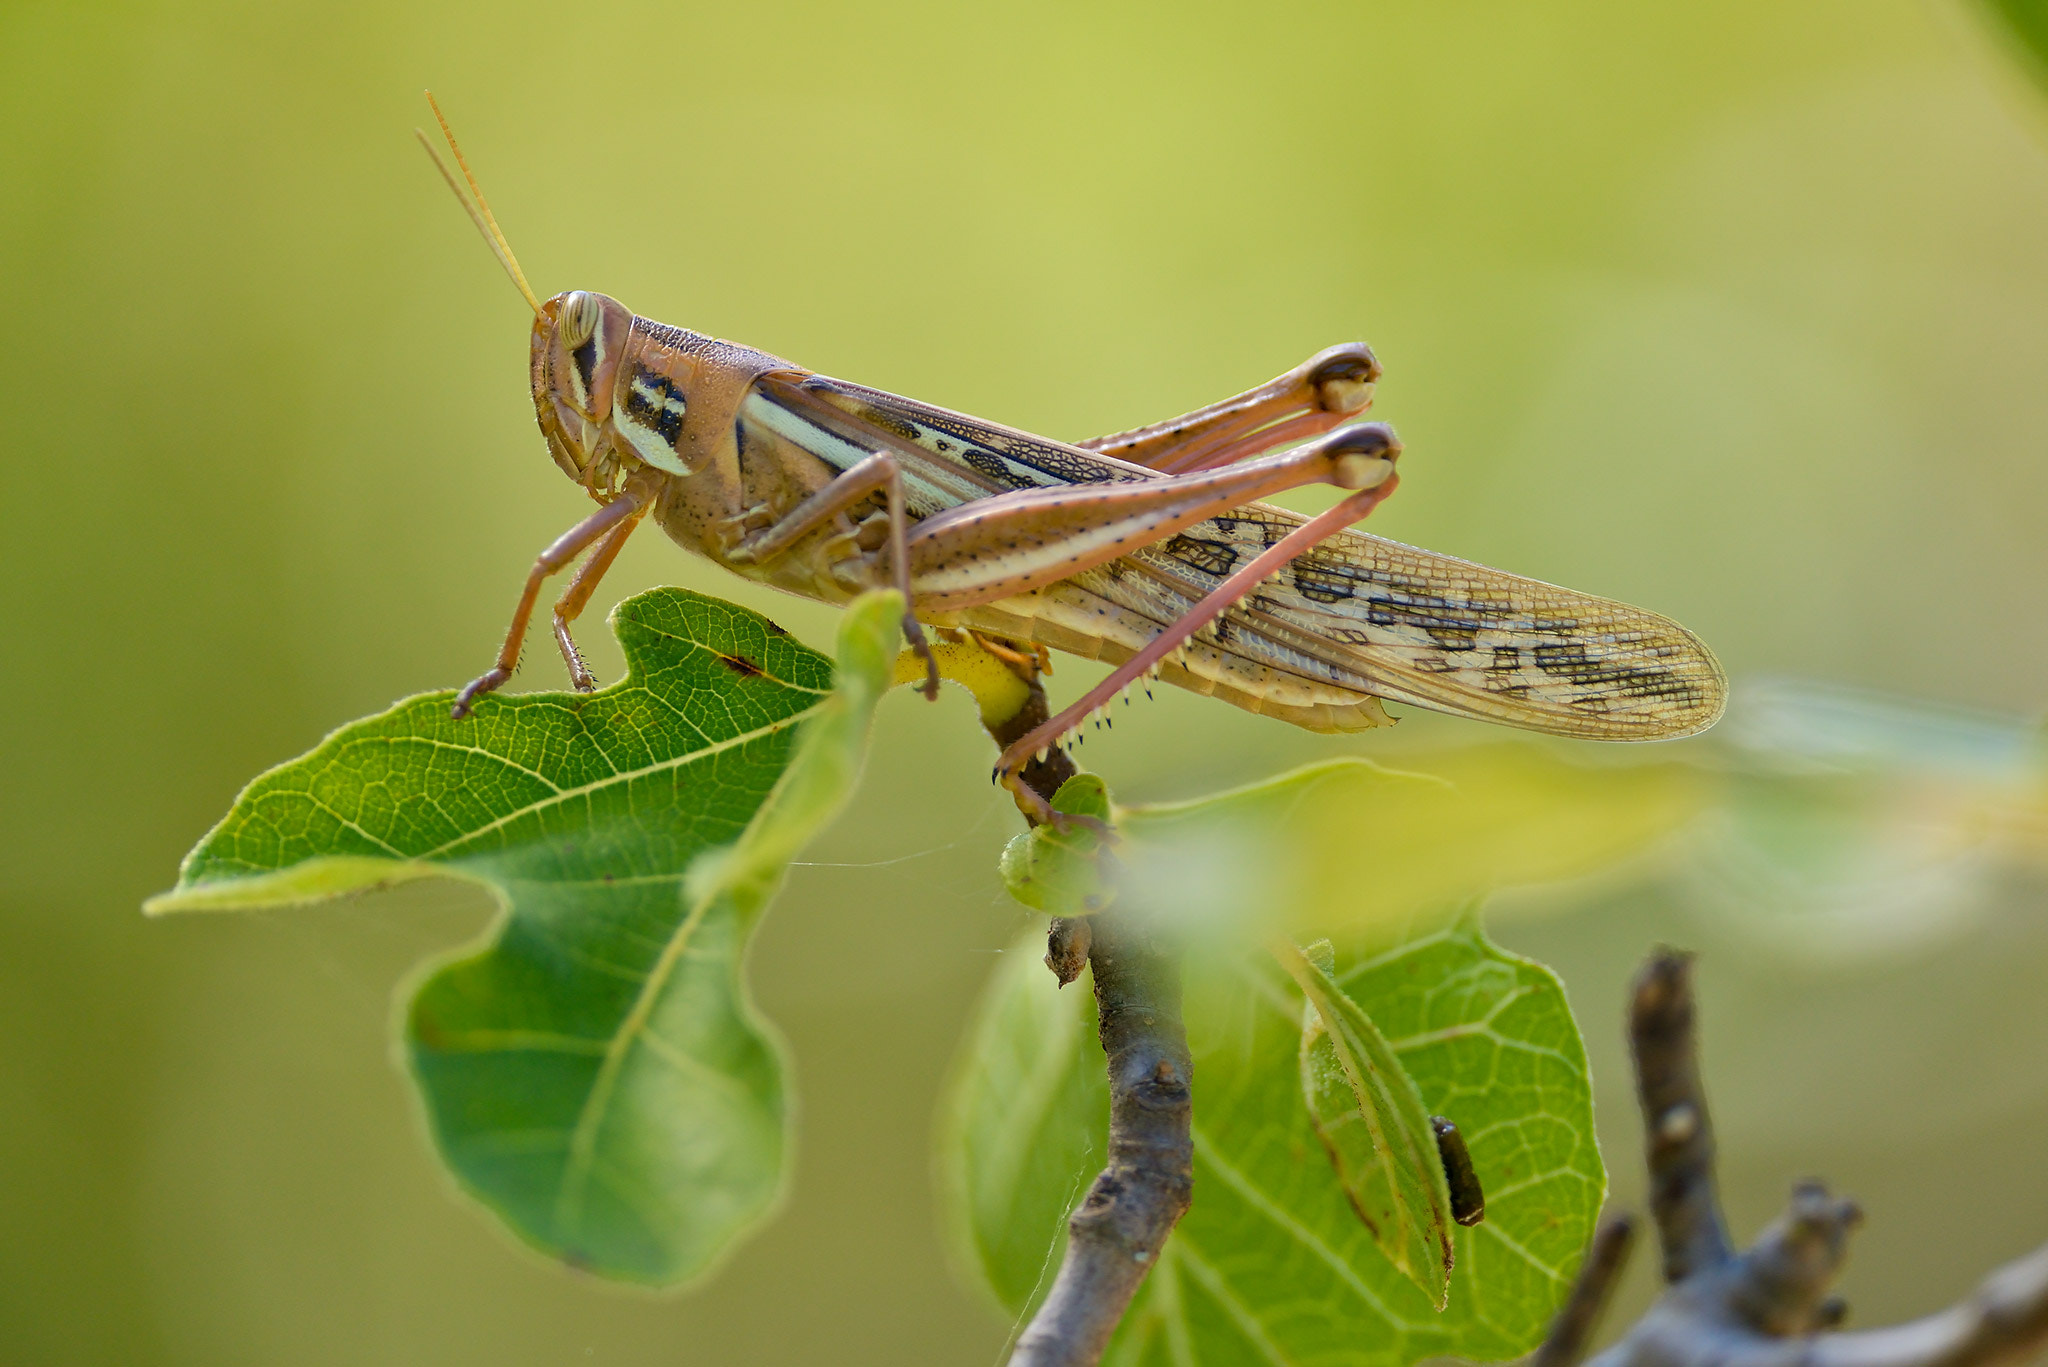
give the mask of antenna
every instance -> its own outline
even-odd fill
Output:
[[[438,151],[424,132],[416,127],[416,136],[457,198],[537,317],[543,315],[542,308],[519,266],[436,100],[429,90],[426,95],[440,129],[446,139],[474,199],[474,203],[466,197]]]

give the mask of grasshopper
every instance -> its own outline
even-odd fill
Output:
[[[527,283],[437,105],[433,107],[470,197],[422,132],[419,138],[534,313],[529,366],[537,420],[556,464],[600,506],[536,559],[493,667],[456,695],[456,718],[510,678],[546,579],[590,553],[552,610],[553,633],[577,690],[595,688],[570,629],[627,539],[649,514],[676,543],[743,577],[835,605],[878,586],[904,592],[906,639],[925,664],[925,695],[936,698],[940,676],[921,627],[962,629],[1003,649],[1046,647],[1115,664],[1106,679],[1004,751],[995,774],[1029,813],[1048,820],[1048,804],[1020,782],[1020,771],[1133,683],[1149,676],[1320,732],[1350,732],[1390,724],[1382,698],[1559,736],[1640,741],[1689,735],[1713,724],[1725,704],[1725,677],[1706,646],[1678,624],[1642,610],[1347,529],[1394,492],[1400,444],[1385,424],[1354,421],[1369,407],[1381,366],[1364,344],[1335,345],[1264,385],[1166,422],[1071,445],[815,373],[763,351],[656,322],[599,293],[574,289],[541,302]],[[1310,518],[1255,500],[1314,483],[1345,491],[1335,507]]]

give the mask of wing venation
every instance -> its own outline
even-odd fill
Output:
[[[1692,734],[1714,723],[1725,705],[1726,677],[1702,641],[1673,621],[1641,609],[1356,531],[1346,531],[1299,559],[1197,636],[1200,642],[1254,666],[1426,708],[1552,734],[1613,740],[1658,739]],[[892,394],[811,375],[797,385],[771,380],[763,388],[794,400],[793,389],[887,433],[931,465],[910,475],[913,510],[921,517],[961,499],[1029,487],[1163,477],[1145,468]],[[1069,581],[1160,628],[1306,519],[1270,504],[1250,504]]]
[[[1666,618],[1633,607],[1355,531],[1346,531],[1304,556],[1226,614],[1214,631],[1225,644],[1265,637],[1328,667],[1326,680],[1428,708],[1555,734],[1612,739],[1654,739],[1692,734],[1713,723],[1725,705],[1726,677],[1698,637]],[[1142,549],[1128,560],[1195,600],[1305,519],[1270,505],[1253,505],[1191,529],[1176,543]]]

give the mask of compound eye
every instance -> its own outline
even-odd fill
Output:
[[[588,341],[597,331],[602,315],[602,306],[597,296],[586,291],[571,291],[564,296],[560,314],[560,329],[564,343],[572,350]]]

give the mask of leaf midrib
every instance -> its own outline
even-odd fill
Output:
[[[607,776],[573,788],[559,789],[549,796],[510,811],[454,839],[412,857],[418,859],[444,858],[464,845],[529,815],[620,783],[626,783],[648,775],[682,767],[778,732],[807,719],[824,705],[821,701],[789,716],[750,731],[633,770],[615,771]]]
[[[648,971],[647,977],[627,1014],[611,1038],[573,1128],[556,1206],[556,1222],[565,1232],[580,1227],[583,1192],[595,1165],[595,1146],[627,1055],[645,1031],[659,997],[696,931],[724,889],[712,890],[695,902]],[[826,705],[823,700],[779,722],[693,753],[686,759],[694,759],[806,720]],[[637,773],[673,766],[657,765]]]

